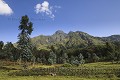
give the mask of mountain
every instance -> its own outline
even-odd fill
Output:
[[[103,37],[101,38],[105,41],[120,41],[120,35],[112,35],[107,37]]]
[[[36,45],[38,48],[46,48],[51,45],[57,45],[61,44],[69,48],[72,47],[85,47],[91,45],[101,45],[105,43],[105,41],[113,41],[111,40],[116,41],[120,41],[120,35],[114,35],[107,37],[95,37],[84,32],[80,31],[75,31],[77,32],[70,31],[68,34],[63,32],[64,31],[59,30],[57,31],[52,35],[48,36],[40,35],[36,37],[32,38],[32,43]]]
[[[49,45],[53,45],[58,43],[62,43],[66,42],[66,39],[68,39],[68,35],[62,31],[60,30],[56,31],[53,35],[49,36],[46,36],[42,35],[32,38],[33,45],[34,43],[36,46],[42,48],[40,47],[45,47]]]

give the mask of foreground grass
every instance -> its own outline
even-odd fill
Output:
[[[92,79],[84,78],[74,77],[66,76],[68,77],[62,76],[58,76],[54,77],[48,76],[44,76],[38,77],[34,76],[30,76],[28,77],[0,77],[0,80],[110,80],[108,79]]]
[[[12,71],[4,70],[0,70],[0,80],[98,80],[96,78],[92,79],[94,78],[89,79],[87,78],[83,78],[72,76],[8,76],[7,74],[11,72],[14,72]],[[98,79],[101,80],[110,80],[108,79]]]
[[[7,74],[11,72],[14,72],[12,71],[4,70],[0,70],[0,80],[109,80],[111,79],[107,79],[103,78],[103,79],[98,78],[100,79],[94,78],[89,78],[91,79],[87,78],[83,78],[72,76],[8,76]],[[114,79],[113,78],[113,80],[114,80]]]
[[[113,79],[107,78],[103,77],[105,78],[89,77],[91,78],[83,77],[85,78],[74,76],[8,76],[9,73],[19,71],[23,68],[18,65],[13,64],[15,63],[9,63],[9,64],[5,62],[3,62],[1,61],[0,63],[2,67],[4,67],[8,69],[9,70],[1,69],[0,70],[0,80],[120,80],[120,79],[116,78],[118,79]],[[81,66],[77,67],[71,67],[74,68],[87,68],[91,69],[92,68],[97,68],[95,69],[100,68],[104,68],[105,69],[109,68],[116,69],[120,69],[120,64],[113,64],[110,62],[99,62],[97,63],[93,63],[85,64]],[[46,65],[37,64],[33,67],[36,68],[40,68],[38,67],[47,68],[56,67],[57,66],[58,67],[62,65],[54,65],[50,66]],[[32,66],[29,66],[29,68],[32,68]]]

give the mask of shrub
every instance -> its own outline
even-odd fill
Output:
[[[117,78],[115,74],[108,74],[108,78],[116,79]]]
[[[72,65],[68,63],[66,63],[61,66],[63,67],[72,67]]]
[[[78,64],[80,64],[78,60],[75,60],[75,62],[74,60],[72,64],[78,66],[80,65]]]

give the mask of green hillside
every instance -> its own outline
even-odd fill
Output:
[[[59,30],[57,31],[52,35],[48,36],[42,35],[32,38],[33,45],[34,43],[37,47],[42,48],[47,48],[47,46],[61,44],[65,45],[67,47],[81,47],[79,48],[84,47],[91,45],[91,44],[95,45],[104,44],[104,40],[103,39],[105,38],[100,38],[100,39],[96,37],[90,35],[84,32],[78,31],[74,32],[70,31],[68,34],[63,32],[64,31]]]

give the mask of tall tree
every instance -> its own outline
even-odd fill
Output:
[[[5,58],[3,50],[4,42],[2,41],[0,41],[0,59],[1,59]]]
[[[30,36],[33,30],[33,23],[28,21],[30,20],[29,19],[27,15],[23,16],[22,17],[20,23],[19,30],[21,31],[18,36],[18,40],[19,39],[17,43],[18,43],[18,46],[17,46],[20,51],[20,55],[21,59],[25,62],[31,60],[32,56],[32,44],[31,43]]]
[[[4,45],[4,42],[2,41],[0,41],[0,51],[1,51]]]
[[[80,61],[84,59],[82,58],[84,58],[82,54],[81,53],[78,55],[78,60]]]
[[[68,61],[68,57],[67,53],[63,53],[62,56],[62,63],[67,63]]]
[[[51,65],[56,63],[56,54],[54,52],[50,52],[50,54],[48,60],[49,64],[51,64]]]
[[[90,56],[92,57],[92,61],[95,62],[99,61],[100,58],[94,53]]]
[[[80,64],[84,64],[85,60],[84,61],[84,56],[80,53],[78,56],[78,60]]]

